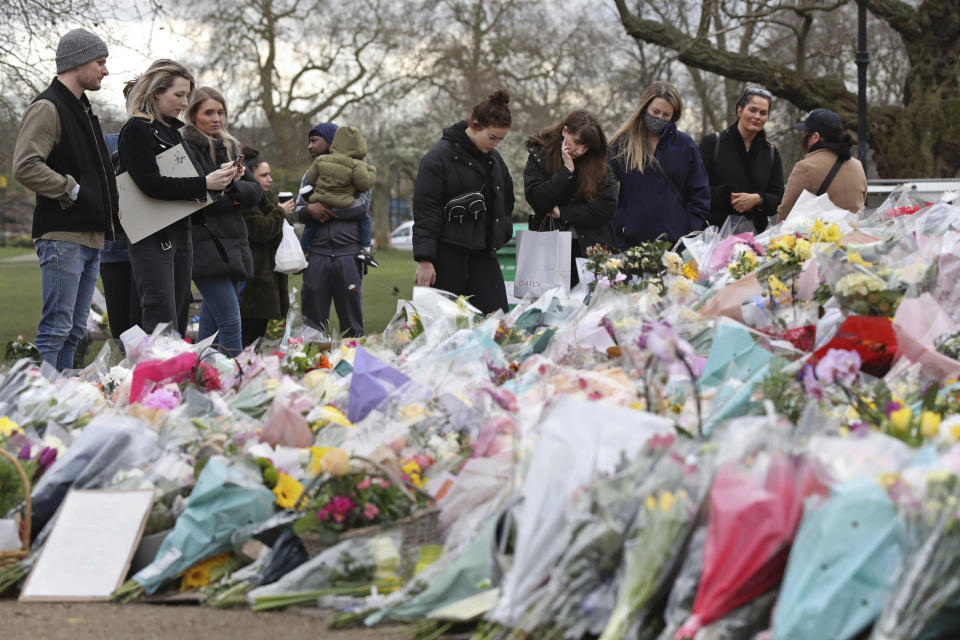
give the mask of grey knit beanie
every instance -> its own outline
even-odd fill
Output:
[[[98,36],[84,29],[79,28],[70,31],[62,36],[57,47],[56,56],[57,73],[60,74],[96,59],[108,56],[107,44]]]

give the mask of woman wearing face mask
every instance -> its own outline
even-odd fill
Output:
[[[535,213],[530,225],[531,230],[571,230],[573,234],[572,258],[585,257],[587,248],[598,244],[608,250],[616,250],[617,246],[613,223],[617,200],[617,184],[609,171],[607,140],[597,118],[588,111],[578,110],[528,140],[529,155],[524,174],[524,195]],[[576,286],[578,278],[574,262],[571,266],[571,286]]]
[[[778,149],[766,139],[764,128],[772,106],[772,94],[762,89],[748,88],[737,103],[737,120],[726,130],[705,136],[700,144],[700,150],[709,178],[711,197],[711,210],[707,217],[710,223],[719,227],[731,215],[745,216],[752,223],[757,233],[767,228],[769,216],[775,215],[784,193],[784,182],[780,155]]]
[[[185,67],[173,61],[163,59],[155,62],[139,78],[131,81],[127,101],[127,111],[131,116],[122,129],[118,141],[119,168],[128,172],[132,180],[145,195],[160,200],[185,200],[205,202],[208,192],[222,191],[237,175],[236,168],[214,169],[194,178],[174,178],[161,175],[156,160],[156,155],[184,142],[179,130],[183,124],[176,118],[188,104],[195,88],[194,78]],[[143,329],[149,333],[161,322],[176,325],[189,296],[193,256],[189,216],[135,243],[130,244],[129,257],[141,304]],[[186,326],[177,326],[182,335]]]
[[[277,196],[271,189],[273,182],[270,165],[260,157],[256,149],[244,148],[245,164],[262,190],[262,198],[257,206],[244,211],[244,219],[246,223],[250,248],[253,259],[253,273],[241,291],[240,307],[243,346],[246,347],[265,335],[269,319],[284,319],[289,308],[288,285],[288,276],[275,271],[275,255],[282,237],[283,220],[292,214],[296,200],[291,198],[280,204]]]
[[[498,90],[474,107],[469,118],[444,129],[441,141],[432,147],[421,161],[415,183],[414,202],[413,253],[417,264],[414,282],[420,286],[432,286],[460,295],[469,296],[471,303],[485,313],[507,308],[506,289],[495,251],[506,243],[512,235],[512,215],[514,204],[513,183],[507,167],[496,148],[510,130],[509,96],[505,90]]]
[[[614,222],[619,247],[625,248],[666,235],[672,243],[690,232],[703,228],[710,205],[710,194],[706,173],[698,148],[690,136],[676,128],[682,109],[682,101],[675,85],[658,80],[644,91],[638,108],[628,121],[617,131],[611,142],[611,167],[620,184],[617,211]]]
[[[214,194],[212,203],[193,216],[192,234],[194,247],[193,280],[203,299],[199,316],[198,341],[217,334],[216,341],[227,355],[235,356],[242,350],[241,317],[237,287],[248,279],[254,270],[243,214],[244,210],[256,207],[262,197],[262,190],[251,175],[244,179],[244,164],[232,165],[240,154],[240,145],[227,129],[227,109],[225,100],[219,92],[209,87],[200,87],[186,110],[188,123],[181,133],[193,154],[194,162],[208,172],[219,167],[234,168],[235,176],[222,192]]]

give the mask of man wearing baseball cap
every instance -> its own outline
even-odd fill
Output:
[[[836,206],[854,212],[861,210],[866,198],[867,181],[861,162],[849,154],[854,142],[844,128],[838,114],[828,109],[819,108],[812,110],[803,121],[794,125],[794,129],[802,132],[806,155],[795,164],[786,184],[784,195],[778,210],[778,217],[781,221],[787,216],[801,194],[805,190],[818,195],[825,193]]]
[[[56,50],[56,77],[25,111],[16,143],[13,164],[15,178],[37,195],[31,231],[41,268],[43,307],[35,343],[43,359],[58,370],[74,368],[74,352],[84,333],[98,274],[100,252],[106,240],[113,240],[118,204],[115,175],[99,123],[84,92],[99,90],[106,74],[107,45],[100,37],[83,29],[75,29],[62,36]]]

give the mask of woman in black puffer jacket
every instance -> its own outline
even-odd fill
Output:
[[[586,248],[598,245],[609,251],[617,251],[613,219],[616,212],[618,187],[609,170],[607,140],[596,117],[583,109],[572,113],[560,122],[542,131],[526,143],[530,153],[524,172],[524,190],[527,201],[535,212],[530,224],[530,230],[571,230],[574,234],[571,256],[571,288],[579,282],[574,259],[586,256]]]
[[[253,263],[243,211],[258,205],[263,195],[261,188],[246,171],[241,179],[234,180],[216,197],[215,201],[193,216],[192,236],[194,249],[193,280],[203,297],[197,340],[202,340],[219,331],[216,341],[227,355],[235,356],[242,350],[241,317],[237,287],[253,275]],[[195,162],[206,170],[234,162],[240,155],[240,146],[226,129],[227,108],[223,96],[212,88],[200,87],[186,112],[188,123],[181,134],[193,154]]]
[[[508,307],[504,280],[495,254],[512,236],[512,215],[514,204],[513,183],[506,165],[495,148],[510,130],[509,94],[499,89],[473,108],[469,121],[462,121],[444,129],[441,141],[432,147],[421,161],[415,182],[414,201],[413,254],[418,263],[414,283],[420,286],[431,286],[468,297],[470,302],[485,314]]]

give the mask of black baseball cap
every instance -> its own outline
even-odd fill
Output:
[[[839,116],[834,112],[828,109],[819,108],[811,111],[803,121],[798,123],[793,126],[793,130],[816,132],[822,135],[835,133],[842,130],[843,126]]]

